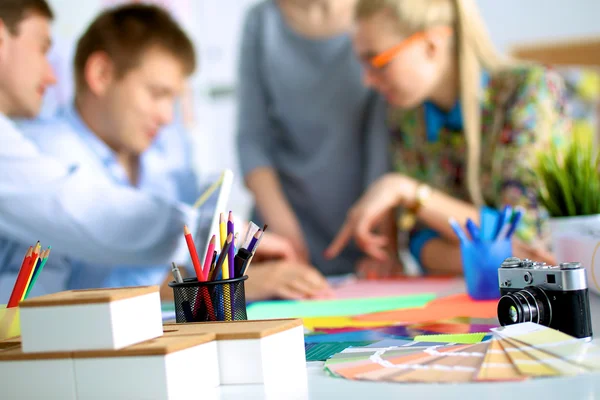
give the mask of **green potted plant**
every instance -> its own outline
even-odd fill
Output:
[[[553,250],[558,262],[579,261],[585,266],[587,273],[588,288],[600,295],[600,154],[596,149],[592,135],[575,131],[571,139],[562,143],[552,142],[546,150],[537,154],[536,173],[540,182],[539,200],[551,216],[551,230]]]

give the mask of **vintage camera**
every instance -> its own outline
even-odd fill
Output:
[[[592,329],[588,290],[584,268],[577,262],[565,263],[555,266],[529,260],[512,257],[506,259],[498,270],[501,297],[498,304],[498,318],[501,326],[524,322],[533,322],[547,326],[578,338],[592,338]]]

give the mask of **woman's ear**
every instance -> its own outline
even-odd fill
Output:
[[[103,95],[113,81],[114,77],[114,64],[111,58],[104,52],[99,51],[91,54],[86,61],[84,69],[84,76],[88,89],[94,94],[98,96]]]

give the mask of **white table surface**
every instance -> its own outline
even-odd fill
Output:
[[[269,388],[262,385],[243,385],[221,386],[209,398],[238,400],[263,399],[321,399],[325,400],[338,399],[366,399],[370,400],[381,399],[448,399],[508,400],[516,398],[523,399],[557,399],[564,400],[587,399],[600,399],[600,373],[586,374],[570,377],[542,378],[519,382],[494,383],[442,384],[416,384],[350,381],[344,379],[328,377],[322,370],[323,362],[309,362],[307,366],[307,382],[297,382],[301,389],[291,389]],[[596,341],[600,344],[600,296],[590,294],[590,302]]]

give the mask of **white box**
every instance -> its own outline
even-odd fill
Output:
[[[70,353],[55,353],[33,354],[23,353],[19,346],[15,348],[6,350],[0,352],[0,395],[1,399],[46,400],[77,400],[76,393],[73,361]]]
[[[172,400],[198,398],[205,398],[213,396],[219,383],[217,347],[214,334],[174,337],[163,337],[116,351],[98,351],[73,353],[77,395],[77,400],[110,399],[137,400],[135,399]]]
[[[165,337],[192,334],[215,333],[217,342],[221,384],[251,384],[260,383],[271,386],[286,386],[293,385],[304,386],[307,379],[304,340],[304,332],[302,321],[298,319],[282,319],[278,320],[248,321],[173,324],[165,324],[164,329]]]
[[[78,290],[62,292],[30,299],[20,303],[21,338],[23,351],[28,353],[115,349],[119,349],[157,337],[162,335],[162,322],[159,291],[158,286],[106,289]]]

